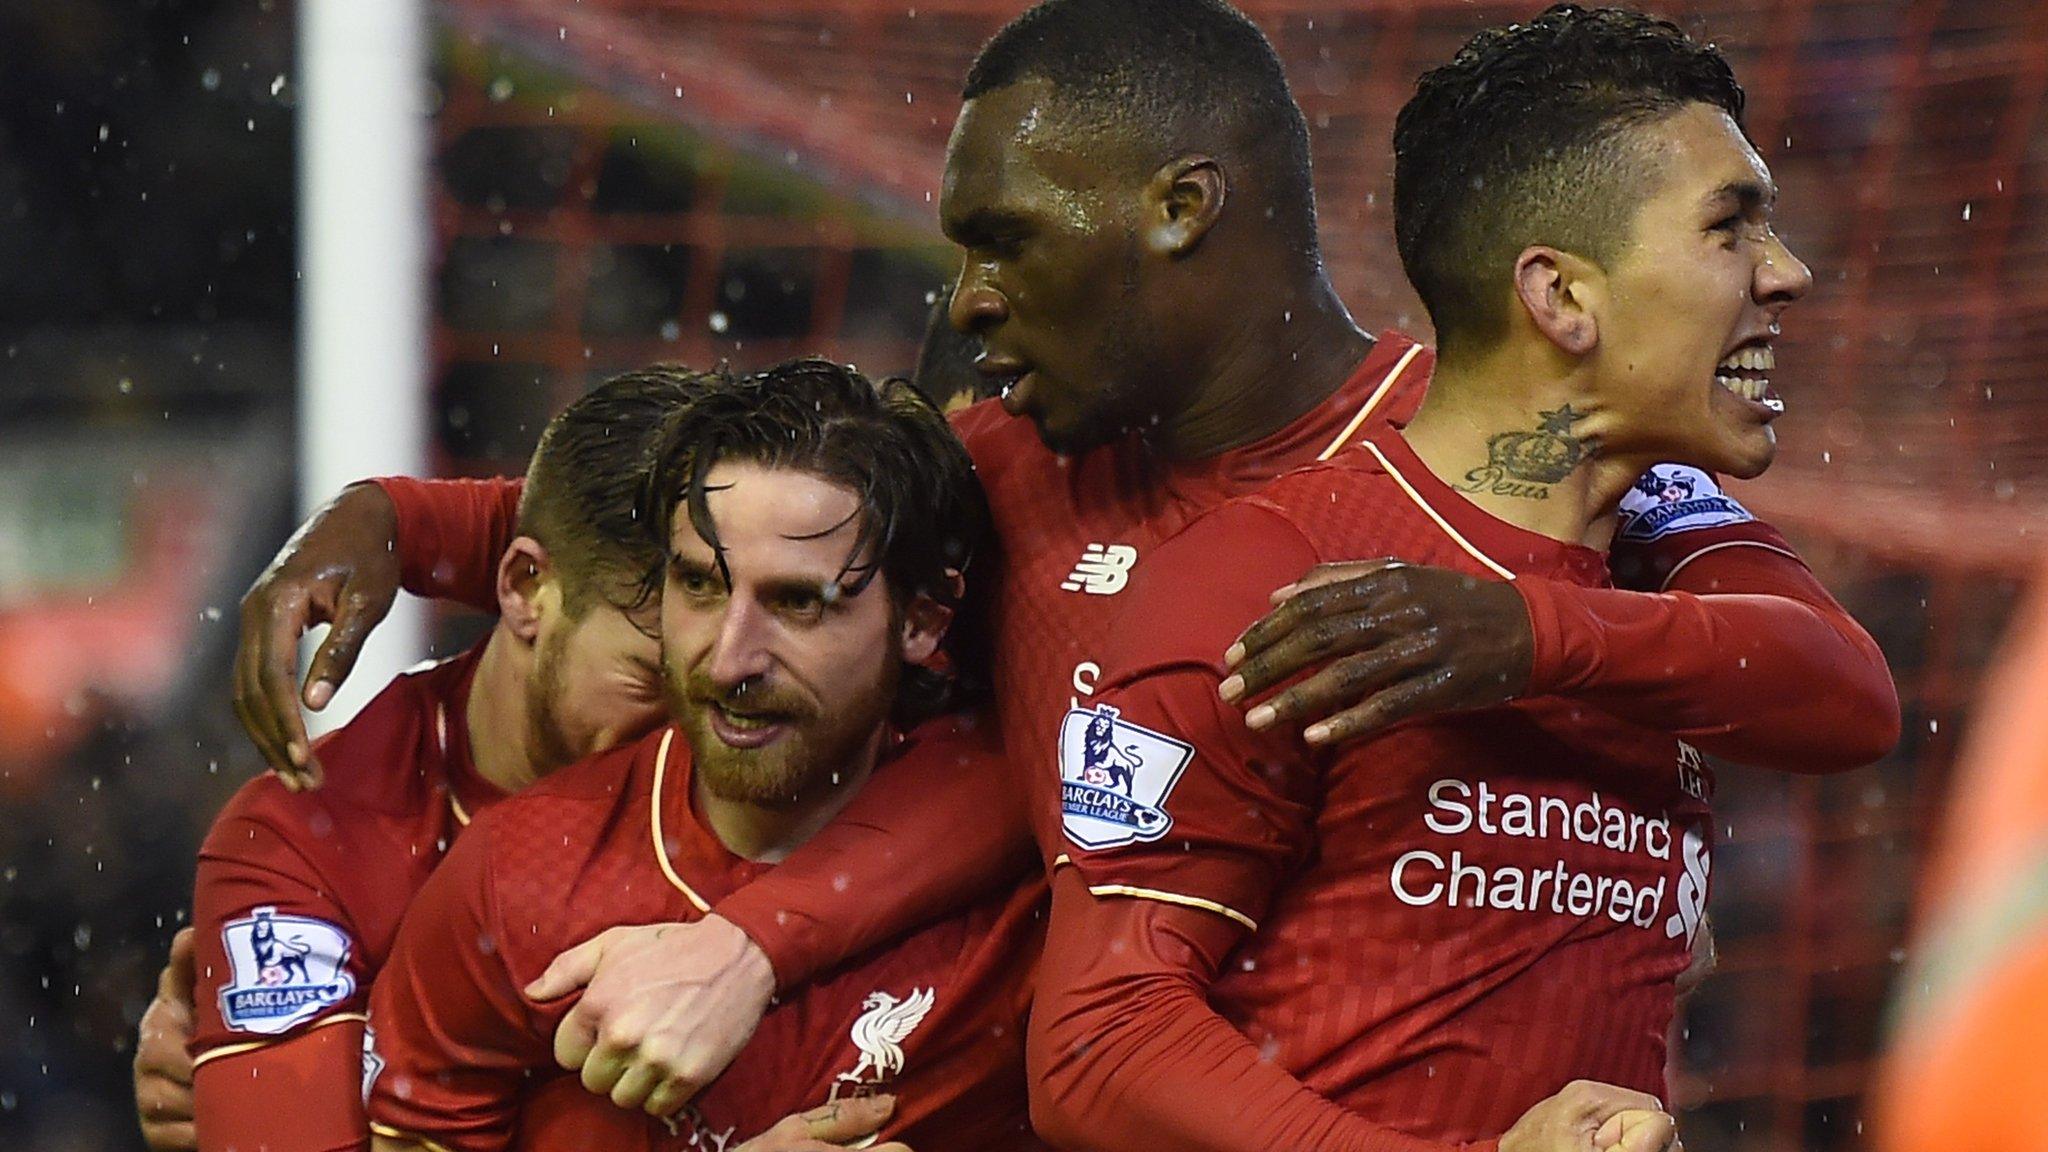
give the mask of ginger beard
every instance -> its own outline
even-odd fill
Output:
[[[720,463],[706,477],[705,507],[722,547],[715,552],[680,511],[674,521],[670,566],[662,602],[663,696],[690,746],[697,780],[719,799],[777,808],[793,807],[834,784],[839,773],[865,766],[892,708],[905,655],[904,616],[882,575],[863,581],[871,557],[855,554],[865,510],[853,490],[809,473],[748,463]]]
[[[654,665],[660,654],[649,620],[636,621],[631,613],[602,601],[587,605],[579,616],[557,609],[535,638],[532,672],[526,677],[525,746],[535,776],[542,776],[655,728],[665,717],[659,706]]]
[[[566,648],[574,627],[556,628],[542,637],[535,650],[533,674],[527,678],[526,743],[530,760],[537,773],[545,773],[574,762],[581,757],[565,728],[564,717],[567,685],[564,670]]]
[[[700,671],[675,666],[664,651],[664,696],[691,749],[695,776],[718,798],[772,808],[791,808],[821,786],[830,786],[841,766],[851,763],[885,720],[894,698],[900,667],[896,658],[878,645],[874,668],[848,671],[848,684],[857,688],[835,708],[827,710],[810,694],[793,685],[746,681],[724,688]]]

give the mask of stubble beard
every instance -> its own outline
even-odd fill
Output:
[[[582,758],[564,730],[560,719],[566,687],[561,665],[571,629],[559,627],[545,639],[535,654],[534,673],[527,686],[526,747],[529,764],[536,777],[543,777]]]
[[[664,693],[672,716],[676,718],[692,751],[693,774],[716,798],[785,811],[836,782],[887,715],[899,670],[892,662],[872,690],[849,702],[836,716],[822,716],[810,702],[786,691],[764,694],[757,690],[741,697],[668,664],[664,658]],[[720,739],[710,726],[714,702],[744,703],[750,709],[779,712],[790,729],[773,742],[759,749],[733,748]]]

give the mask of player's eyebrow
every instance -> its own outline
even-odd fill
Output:
[[[1025,227],[1028,223],[1025,217],[1012,211],[988,207],[980,207],[961,215],[953,216],[942,221],[942,229],[948,237],[958,243],[969,244]]]
[[[722,583],[723,578],[714,564],[692,559],[672,550],[668,559],[668,567],[673,574],[680,576],[696,576],[718,578]]]
[[[1708,193],[1703,202],[1713,211],[1732,206],[1747,214],[1774,206],[1779,190],[1774,183],[1752,178],[1729,181]]]

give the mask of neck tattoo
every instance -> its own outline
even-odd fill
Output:
[[[1571,426],[1583,416],[1567,405],[1555,410],[1539,413],[1539,429],[1532,431],[1498,433],[1488,438],[1488,463],[1466,473],[1463,482],[1453,486],[1462,491],[1537,500],[1549,499],[1549,486],[1563,480],[1591,455],[1588,445],[1570,435]]]

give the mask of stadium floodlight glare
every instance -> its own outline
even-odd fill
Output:
[[[298,503],[302,515],[352,481],[369,476],[422,471],[425,461],[427,214],[427,18],[422,0],[310,0],[299,6],[299,185],[300,299],[298,442]],[[318,732],[343,723],[395,674],[424,655],[424,614],[417,604],[403,597],[369,643],[337,699],[311,721]]]

